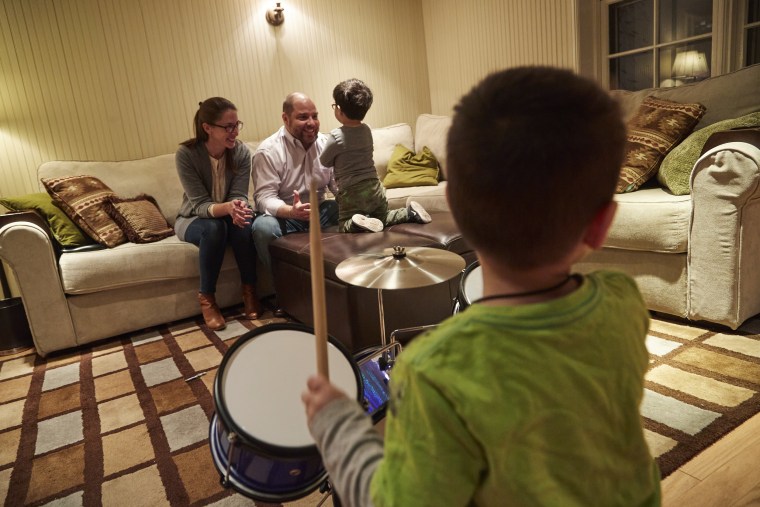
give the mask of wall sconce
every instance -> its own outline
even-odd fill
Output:
[[[266,19],[268,23],[274,26],[280,26],[284,21],[284,15],[283,13],[284,9],[281,5],[281,2],[276,2],[276,7],[267,11],[266,14]]]
[[[705,53],[694,50],[687,51],[683,51],[677,54],[672,69],[672,74],[674,78],[685,80],[697,80],[705,78],[709,75],[709,69],[707,63]]]

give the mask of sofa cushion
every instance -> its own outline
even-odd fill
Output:
[[[417,119],[415,128],[414,149],[417,152],[421,151],[423,147],[428,146],[438,161],[442,172],[441,179],[445,178],[446,174],[446,151],[448,132],[453,118],[449,116],[441,116],[429,114],[420,114]]]
[[[42,182],[55,203],[85,232],[100,244],[111,248],[127,241],[126,236],[116,223],[107,213],[104,203],[106,199],[114,194],[112,190],[98,178],[87,175],[78,175],[48,179],[43,179]]]
[[[90,252],[63,253],[58,261],[64,292],[69,295],[93,293],[112,289],[137,286],[171,280],[176,280],[199,277],[198,256],[198,247],[190,243],[181,241],[175,235],[160,241],[146,244],[125,243],[114,248]],[[228,251],[224,259],[222,271],[237,270],[232,252]]]
[[[397,144],[387,166],[387,174],[382,181],[385,188],[398,188],[422,186],[434,186],[438,184],[438,176],[439,172],[437,160],[428,147],[424,147],[420,152],[415,154],[412,150],[401,144]]]
[[[415,145],[412,130],[410,125],[403,123],[399,123],[385,127],[372,129],[373,145],[373,159],[378,174],[378,178],[382,181],[385,178],[387,170],[387,165],[397,144],[401,144],[411,148]]]
[[[621,169],[616,190],[618,193],[634,191],[655,174],[662,160],[670,150],[690,133],[699,119],[704,113],[704,107],[699,104],[681,104],[649,97],[641,105],[638,112],[627,124],[627,137],[623,165]]]
[[[678,102],[698,102],[706,107],[706,111],[694,129],[700,129],[722,120],[740,117],[750,113],[760,111],[760,88],[757,84],[760,80],[760,64],[756,64],[732,72],[693,83],[671,88],[650,88],[634,92],[622,90],[615,90],[610,93],[620,102],[626,120],[630,119],[647,96],[652,95],[662,99]]]
[[[721,121],[692,133],[669,153],[664,159],[657,173],[658,181],[675,195],[684,195],[690,192],[689,182],[693,167],[699,157],[706,142],[713,133],[741,127],[749,127],[760,126],[760,112],[755,112],[738,118]]]
[[[446,195],[446,181],[442,181],[435,186],[411,187],[392,189],[386,189],[386,197],[389,209],[394,209],[406,207],[410,201],[416,201],[424,207],[428,212],[445,211],[450,211]]]
[[[168,224],[161,212],[154,198],[144,193],[134,198],[124,199],[111,195],[105,202],[106,210],[126,235],[130,242],[137,243],[151,243],[173,235],[174,231]]]
[[[618,204],[617,211],[604,245],[605,247],[629,250],[670,253],[683,253],[687,251],[691,205],[691,196],[675,196],[661,188],[649,188],[630,193],[617,194],[613,197]]]
[[[671,88],[657,90],[655,96],[662,99],[680,102],[697,102],[705,106],[706,112],[694,129],[700,129],[722,120],[743,116],[752,112],[760,111],[760,63],[733,72],[694,83]]]
[[[51,196],[46,193],[34,193],[21,196],[0,198],[0,204],[12,211],[22,211],[31,210],[37,212],[46,222],[54,238],[64,247],[76,247],[93,244],[94,240],[84,233],[68,216],[64,211],[54,204]]]

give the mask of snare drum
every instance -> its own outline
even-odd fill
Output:
[[[305,390],[308,377],[316,372],[316,339],[312,329],[299,324],[271,324],[248,332],[239,338],[224,355],[214,383],[216,411],[211,421],[209,438],[213,461],[222,478],[222,483],[255,500],[277,503],[298,499],[309,494],[325,481],[327,475],[316,446],[309,432],[301,393]],[[361,376],[356,363],[338,341],[328,337],[328,357],[330,381],[359,402],[362,398]]]
[[[483,293],[483,283],[482,270],[478,260],[476,260],[466,267],[461,276],[457,300],[454,309],[455,314],[465,310],[472,302],[482,297]]]

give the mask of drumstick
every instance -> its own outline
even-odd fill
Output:
[[[316,181],[312,179],[310,187],[310,233],[311,253],[310,258],[314,325],[316,340],[317,372],[329,379],[327,344],[327,322],[325,301],[324,270],[321,240],[319,205],[317,196]]]

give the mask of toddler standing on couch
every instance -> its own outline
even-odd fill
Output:
[[[334,174],[339,189],[336,198],[339,208],[338,225],[340,232],[381,232],[385,226],[408,222],[425,223],[431,222],[431,217],[419,203],[412,200],[406,208],[389,210],[384,188],[377,175],[373,158],[373,140],[370,127],[362,122],[373,101],[372,91],[359,79],[349,79],[338,84],[333,91],[333,106],[335,117],[343,126],[331,131],[320,157],[320,162],[325,166],[334,168]]]

